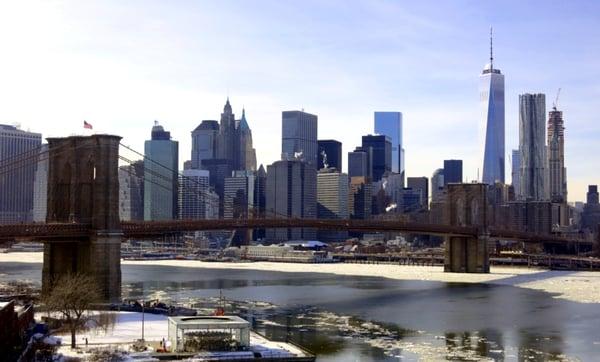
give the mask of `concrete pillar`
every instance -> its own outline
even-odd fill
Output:
[[[44,293],[50,291],[53,281],[67,273],[83,273],[94,277],[103,295],[104,301],[116,301],[120,299],[121,283],[120,255],[121,231],[119,216],[118,154],[120,137],[108,135],[94,135],[89,137],[75,136],[64,138],[49,138],[48,202],[47,223],[61,222],[89,224],[92,232],[89,237],[78,239],[68,238],[46,242],[44,248],[44,262],[42,274],[42,289]]]
[[[120,301],[121,283],[121,249],[122,233],[99,233],[90,239],[89,254],[94,257],[90,261],[89,268],[89,272],[96,280],[97,285],[99,286],[106,300],[112,302]]]
[[[444,220],[447,225],[458,226],[475,226],[479,228],[479,236],[461,237],[454,236],[446,237],[445,244],[446,248],[445,255],[444,272],[489,273],[489,267],[488,243],[489,239],[487,231],[487,184],[447,184],[447,196],[444,213]]]

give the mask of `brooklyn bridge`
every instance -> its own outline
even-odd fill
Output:
[[[290,218],[280,215],[253,218],[150,221],[121,221],[119,217],[119,161],[127,160],[118,154],[122,142],[120,136],[98,134],[90,136],[74,136],[63,138],[49,138],[46,157],[49,161],[46,223],[26,223],[0,226],[0,240],[40,241],[44,243],[44,257],[41,288],[46,291],[52,287],[53,280],[66,273],[78,272],[92,275],[103,291],[105,300],[114,301],[120,299],[121,283],[121,243],[127,239],[159,237],[195,231],[270,228],[307,228],[369,232],[384,231],[441,236],[445,238],[445,271],[485,273],[489,271],[488,243],[497,240],[507,240],[548,245],[573,245],[591,247],[591,241],[550,234],[540,234],[489,227],[486,209],[486,185],[477,183],[467,184],[449,184],[443,224],[408,222],[396,220],[320,219]],[[38,158],[27,156],[14,160],[14,167],[20,167]]]

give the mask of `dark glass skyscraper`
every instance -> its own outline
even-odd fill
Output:
[[[341,142],[334,140],[318,140],[318,169],[324,169],[326,163],[328,168],[336,168],[340,172],[342,172],[342,146]]]
[[[267,218],[305,218],[312,219],[317,217],[317,173],[316,168],[305,162],[298,160],[280,160],[267,167],[266,208]],[[267,229],[266,238],[271,241],[300,240],[310,240],[316,238],[316,230],[311,228],[295,228],[281,229]]]
[[[444,186],[450,183],[463,183],[463,160],[444,160],[444,168],[443,172],[444,178]]]
[[[598,185],[589,185],[588,188],[586,203],[583,210],[581,224],[582,229],[586,230],[586,229],[592,232],[598,232],[598,225],[600,225],[600,205],[599,200]]]
[[[373,181],[380,181],[386,172],[391,172],[392,151],[391,153],[392,146],[390,138],[385,135],[368,135],[362,137],[362,149],[372,148],[372,173]]]
[[[404,162],[403,135],[403,120],[401,112],[374,112],[374,131],[376,134],[389,136],[392,147],[392,172],[401,174],[404,178],[405,167]]]
[[[368,164],[367,160],[368,154],[367,152],[358,151],[348,152],[348,173],[349,177],[367,177],[368,173]]]

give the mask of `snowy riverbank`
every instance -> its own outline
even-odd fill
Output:
[[[339,263],[335,264],[305,264],[264,262],[242,263],[229,263],[207,262],[191,260],[150,260],[146,261],[123,261],[123,265],[159,265],[191,268],[257,270],[296,273],[327,273],[339,275],[380,277],[398,280],[417,280],[447,282],[480,283],[503,285],[508,285],[553,293],[555,297],[577,302],[588,303],[600,303],[600,272],[554,271],[530,268],[500,267],[492,267],[490,274],[443,273],[443,267],[431,266],[404,266],[392,265],[350,264]],[[2,262],[42,263],[42,253],[7,253],[0,255],[0,279],[2,275]]]

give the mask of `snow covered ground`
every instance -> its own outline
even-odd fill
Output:
[[[77,334],[77,342],[80,346],[85,344],[85,338],[88,338],[88,343],[92,345],[101,344],[109,345],[114,344],[131,343],[142,337],[142,318],[141,313],[129,312],[114,312],[118,315],[114,326],[110,327],[105,331],[101,328],[98,328],[83,332]],[[144,339],[148,341],[161,341],[168,338],[168,325],[166,316],[144,313]],[[70,343],[70,336],[67,334],[57,336],[63,338],[63,343]]]
[[[577,302],[590,303],[600,303],[600,272],[591,272],[553,271],[533,268],[497,267],[491,267],[491,274],[444,273],[442,267],[434,266],[410,266],[359,264],[305,264],[264,262],[242,263],[228,263],[206,262],[191,260],[150,260],[148,261],[123,261],[123,265],[158,265],[182,267],[213,269],[232,269],[274,271],[296,273],[306,272],[317,273],[329,273],[339,275],[380,277],[398,280],[416,280],[449,282],[480,283],[508,285],[544,291],[552,293],[557,297]],[[2,262],[42,263],[42,253],[8,253],[0,255],[0,278],[2,273]]]
[[[80,353],[71,350],[69,345],[71,336],[67,333],[54,336],[62,339],[62,345],[58,352],[66,356],[81,356],[81,353],[85,353],[88,348],[107,347],[117,348],[127,351],[136,340],[141,339],[142,323],[142,314],[134,312],[109,312],[117,315],[114,326],[105,330],[100,328],[93,329],[86,332],[77,333],[77,341]],[[271,341],[255,333],[250,333],[250,342],[252,350],[263,354],[263,356],[303,356],[304,352],[293,345],[283,342]],[[144,314],[144,339],[148,342],[159,342],[168,339],[168,326],[167,317],[160,315]],[[87,348],[85,346],[85,338],[89,339]]]

